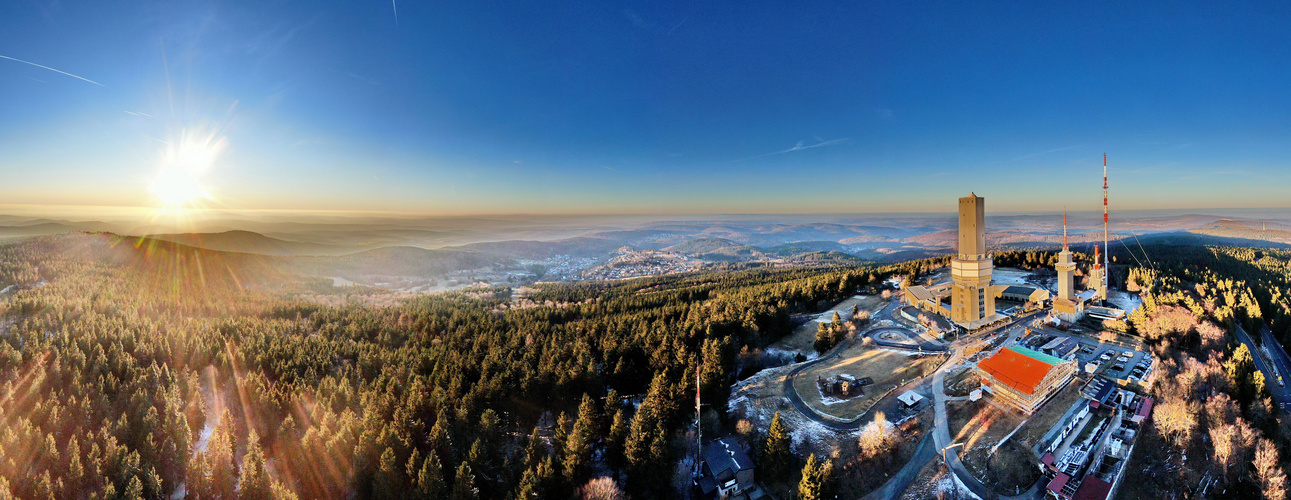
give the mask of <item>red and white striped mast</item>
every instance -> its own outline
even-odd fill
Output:
[[[1104,255],[1104,271],[1101,277],[1102,281],[1103,297],[1100,298],[1105,300],[1109,282],[1108,277],[1110,270],[1110,263],[1109,258],[1110,250],[1108,236],[1108,192],[1107,169],[1107,156],[1105,152],[1104,157],[1104,184],[1103,188],[1104,192],[1104,248],[1106,251]]]

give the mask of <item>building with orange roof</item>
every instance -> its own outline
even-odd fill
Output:
[[[992,394],[995,400],[1015,407],[1027,414],[1031,414],[1073,379],[1077,370],[1075,361],[1068,361],[1019,346],[1011,346],[999,350],[992,356],[978,363],[977,368],[981,376],[983,389]]]

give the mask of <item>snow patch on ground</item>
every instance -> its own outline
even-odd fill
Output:
[[[1109,295],[1108,302],[1110,302],[1118,308],[1130,313],[1138,309],[1142,304],[1142,299],[1139,295],[1117,290],[1110,290]]]
[[[831,429],[812,420],[797,411],[783,394],[781,387],[785,376],[798,365],[789,365],[763,370],[740,382],[732,390],[732,395],[728,404],[728,411],[750,421],[756,428],[767,429],[775,413],[779,412],[783,421],[790,433],[795,451],[801,451],[804,447],[814,450],[821,450],[830,445],[842,442],[853,441],[860,436],[858,431],[845,432]]]
[[[1010,285],[1037,286],[1026,279],[1033,273],[1033,272],[1010,268],[995,268],[992,272],[992,284],[1003,285]]]
[[[946,474],[937,484],[935,490],[939,498],[954,498],[981,499],[964,485],[955,474]]]
[[[806,360],[812,360],[818,358],[820,354],[814,350],[803,351],[795,350],[787,350],[773,347],[769,347],[763,352],[766,357],[778,359],[785,363],[793,363],[795,356],[800,354],[806,357]]]

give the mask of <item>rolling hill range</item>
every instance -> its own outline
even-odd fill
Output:
[[[288,241],[270,237],[255,232],[240,230],[233,230],[215,233],[156,234],[146,236],[149,238],[177,243],[212,250],[280,256],[309,255],[332,255],[349,253],[350,249],[328,245]]]

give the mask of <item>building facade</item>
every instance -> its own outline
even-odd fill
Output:
[[[1074,378],[1076,371],[1076,361],[1067,361],[1029,349],[1017,346],[1010,346],[999,350],[992,356],[980,362],[977,367],[982,379],[982,388],[993,395],[996,401],[1012,406],[1026,414],[1030,414],[1040,407]]]
[[[951,261],[952,280],[950,320],[970,330],[987,324],[997,319],[995,308],[995,295],[990,289],[993,267],[992,259],[987,255],[985,235],[984,199],[970,192],[970,196],[959,198],[958,215],[959,232],[957,256]]]

